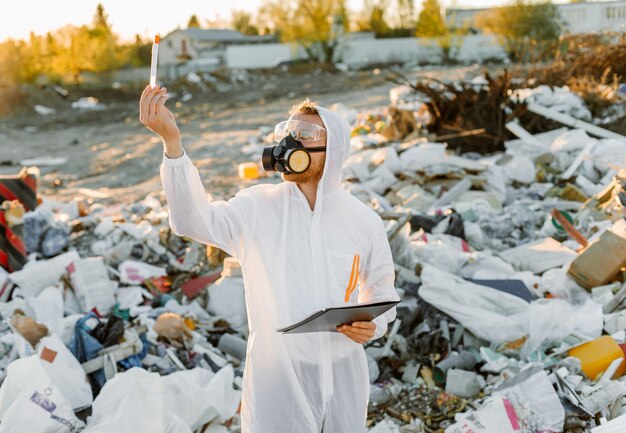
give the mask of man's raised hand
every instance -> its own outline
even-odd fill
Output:
[[[166,93],[166,87],[160,88],[158,85],[151,89],[148,84],[142,93],[140,101],[140,114],[139,119],[142,124],[158,135],[165,141],[175,141],[179,139],[180,133],[174,116],[170,110],[165,107],[165,103],[169,97]]]

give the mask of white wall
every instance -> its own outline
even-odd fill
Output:
[[[361,40],[349,41],[340,48],[341,62],[353,66],[358,66],[377,63],[409,62],[410,61],[434,63],[440,62],[440,52],[436,40],[425,38],[388,38],[386,39]]]
[[[618,1],[591,3],[583,3],[561,4],[557,6],[561,16],[565,23],[568,31],[575,34],[586,33],[591,33],[599,31],[626,31],[626,0],[622,1]]]
[[[478,62],[490,59],[506,59],[507,55],[502,48],[496,37],[492,35],[469,35],[464,37],[458,53],[456,57],[457,60],[463,63],[467,63]]]
[[[441,63],[441,53],[437,39],[425,38],[391,38],[385,39],[348,40],[338,48],[338,55],[342,62],[354,68],[376,63],[413,62],[427,64]],[[226,65],[231,68],[251,69],[255,68],[274,67],[280,61],[304,58],[304,51],[290,44],[260,44],[258,45],[249,45],[229,46],[226,51]],[[459,61],[470,63],[492,58],[504,58],[505,54],[495,38],[487,35],[469,35],[459,39],[459,46],[456,57]]]
[[[562,3],[556,4],[557,9],[564,23],[564,31],[568,33],[577,34],[591,33],[604,31],[621,32],[626,32],[626,0],[619,0],[617,1],[606,1],[571,3]],[[468,26],[477,28],[476,17],[489,9],[450,9],[446,11],[446,22],[448,26],[455,27],[461,27]]]
[[[226,48],[225,61],[227,66],[231,68],[270,68],[276,66],[279,62],[287,60],[296,59],[302,56],[297,46],[290,44],[281,44],[275,43],[273,44],[230,45]]]

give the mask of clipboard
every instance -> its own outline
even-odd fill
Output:
[[[344,307],[330,307],[316,312],[299,322],[283,328],[277,329],[277,332],[287,333],[326,332],[338,332],[335,327],[344,324],[349,324],[355,321],[370,321],[379,316],[402,301],[383,301],[374,303],[353,305]]]

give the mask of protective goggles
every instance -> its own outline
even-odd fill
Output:
[[[279,123],[275,126],[274,135],[275,142],[280,142],[285,136],[290,135],[295,139],[301,142],[317,141],[326,137],[326,129],[314,123],[301,120],[287,120]]]

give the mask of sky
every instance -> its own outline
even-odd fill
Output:
[[[0,41],[10,38],[27,38],[30,31],[41,34],[57,29],[67,24],[80,25],[90,23],[95,12],[98,2],[103,4],[115,32],[128,41],[136,34],[148,37],[155,34],[165,35],[178,26],[185,27],[190,16],[195,13],[199,18],[215,19],[219,18],[229,20],[231,9],[257,10],[263,0],[99,0],[17,0],[11,2],[10,6],[4,6],[0,18]],[[483,7],[501,4],[503,0],[443,0],[443,6],[450,6],[452,1],[456,6],[475,7]],[[361,10],[363,0],[348,0],[348,7],[352,10]],[[418,9],[422,1],[414,0]]]

